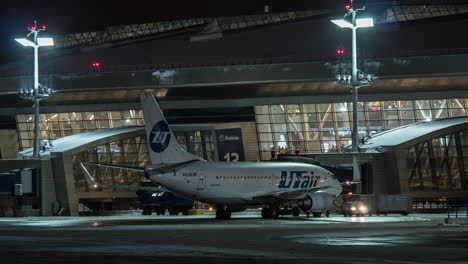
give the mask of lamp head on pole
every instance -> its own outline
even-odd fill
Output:
[[[49,46],[53,46],[54,44],[53,38],[37,38],[37,42],[38,42],[37,46],[42,47]],[[33,42],[28,39],[24,38],[19,38],[14,40],[16,41],[22,45],[28,47],[33,47],[35,46],[34,42]]]
[[[33,47],[37,46],[38,47],[53,46],[54,44],[53,38],[44,37],[42,38],[37,37],[37,36],[41,31],[45,31],[46,29],[46,25],[42,25],[38,26],[36,21],[34,21],[34,25],[26,27],[28,28],[29,32],[26,38],[22,38],[14,39],[22,45],[28,47]],[[34,35],[34,41],[29,40],[28,37],[32,35]]]
[[[357,19],[356,20],[356,28],[373,27],[374,25],[374,23],[373,18],[359,18]],[[334,19],[336,20],[331,20],[331,22],[337,25],[342,28],[353,28],[353,27],[352,23],[344,19]]]

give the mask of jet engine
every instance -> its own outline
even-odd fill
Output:
[[[330,209],[333,207],[333,202],[334,198],[333,195],[326,193],[313,193],[315,194],[307,195],[302,199],[301,199],[297,201],[297,205],[304,211],[320,211]]]

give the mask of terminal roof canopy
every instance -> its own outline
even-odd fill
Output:
[[[442,130],[464,124],[468,123],[468,117],[458,117],[454,118],[440,119],[432,121],[417,123],[389,130],[378,134],[371,137],[366,140],[364,144],[359,147],[367,152],[371,152],[376,149],[380,147],[394,147],[431,134],[436,132]]]
[[[113,139],[117,137],[124,137],[129,134],[140,134],[144,135],[144,127],[120,127],[118,128],[113,128],[93,131],[69,136],[60,138],[52,141],[53,147],[49,152],[67,152],[69,151],[74,152],[75,150],[98,145],[103,144],[98,142],[108,139]],[[18,154],[23,157],[27,157],[32,156],[33,150],[32,148],[23,151]]]

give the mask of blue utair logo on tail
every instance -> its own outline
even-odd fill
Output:
[[[153,126],[149,139],[149,144],[151,148],[154,152],[159,153],[163,152],[169,145],[171,138],[171,133],[168,125],[167,122],[161,120]]]

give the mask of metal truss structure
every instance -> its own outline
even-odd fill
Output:
[[[208,32],[234,30],[277,23],[288,21],[298,20],[328,13],[328,10],[312,10],[308,11],[285,12],[275,13],[268,13],[255,15],[235,16],[230,16],[214,18],[200,18],[180,20],[155,22],[151,23],[116,26],[111,26],[103,31],[88,32],[71,34],[55,38],[55,46],[60,48],[78,46],[89,46],[146,36],[174,31],[199,26],[204,26],[209,27]]]
[[[403,22],[407,21],[432,18],[446,16],[462,14],[468,14],[468,4],[463,4],[461,5],[426,5],[404,6],[393,6],[386,9],[384,15],[378,19],[378,23],[386,23]]]
[[[457,131],[457,132],[431,139],[420,143],[409,148],[408,155],[408,166],[409,182],[411,190],[455,190],[466,189],[467,185],[466,172],[467,163],[463,156],[467,150],[467,131]]]
[[[252,15],[198,18],[181,20],[165,21],[131,25],[111,26],[102,31],[86,32],[70,34],[55,38],[55,46],[61,48],[79,46],[92,46],[112,42],[158,34],[200,26],[205,26],[201,33],[207,33],[227,31],[272,24],[303,19],[321,15],[330,14],[331,10],[308,10],[304,11],[297,11],[273,13],[268,13]],[[375,18],[377,23],[392,23],[454,15],[468,13],[468,4],[450,5],[404,5],[400,6],[396,5],[386,9],[383,14]]]

